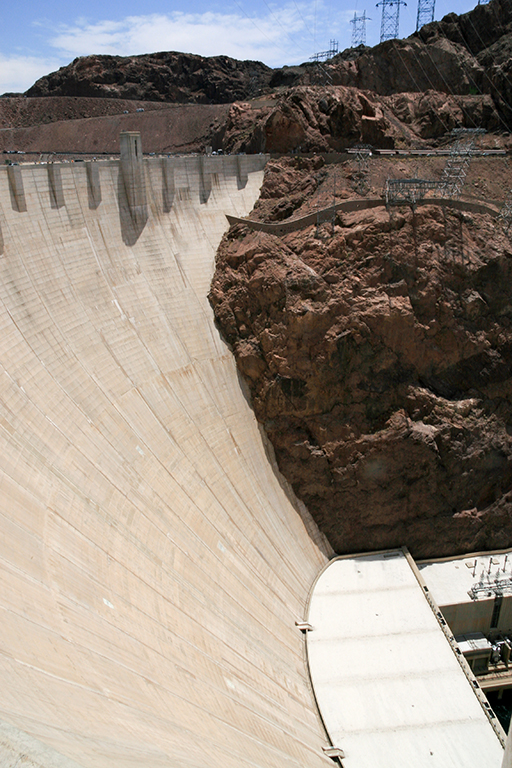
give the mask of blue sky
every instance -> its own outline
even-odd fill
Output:
[[[328,49],[330,39],[338,40],[340,50],[350,46],[353,14],[365,12],[372,20],[367,22],[367,44],[373,45],[379,42],[381,9],[366,0],[346,0],[345,4],[331,0],[283,0],[277,3],[270,0],[198,0],[193,4],[178,0],[164,3],[159,0],[148,0],[144,5],[134,0],[115,1],[89,0],[82,5],[61,0],[18,0],[12,14],[12,24],[7,19],[0,41],[0,93],[25,90],[39,77],[65,65],[78,56],[96,53],[127,55],[166,50],[183,51],[207,56],[223,54],[236,58],[261,60],[270,66],[292,65],[307,60],[313,53]],[[400,13],[400,36],[406,36],[415,31],[417,0],[409,0],[407,7],[402,7]],[[448,12],[463,13],[473,8],[476,2],[437,0],[434,18],[439,19]]]

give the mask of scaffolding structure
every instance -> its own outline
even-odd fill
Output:
[[[361,45],[366,45],[366,21],[371,19],[366,16],[366,12],[364,10],[363,13],[360,17],[354,11],[354,18],[349,21],[353,24],[352,35],[352,40],[351,47],[355,48]]]
[[[382,42],[391,39],[395,39],[399,37],[399,20],[400,6],[408,4],[403,0],[381,0],[381,2],[377,3],[376,7],[382,6],[380,42]]]
[[[321,60],[326,60],[332,58],[339,52],[337,40],[331,39],[329,43],[329,50],[313,54],[309,59],[317,62]]]
[[[416,25],[416,31],[417,31],[426,24],[428,24],[434,21],[435,4],[435,0],[418,0],[417,20]]]
[[[428,191],[439,189],[442,183],[438,181],[415,178],[409,178],[405,179],[387,179],[385,189],[385,198],[387,206],[402,205],[407,205],[414,206],[425,199]]]

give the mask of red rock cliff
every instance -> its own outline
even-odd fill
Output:
[[[432,205],[388,213],[384,207],[338,217],[333,235],[329,224],[279,236],[253,231],[242,225],[233,226],[221,245],[210,297],[219,325],[234,350],[238,366],[250,388],[257,417],[262,422],[274,446],[280,468],[339,553],[407,545],[418,558],[512,545],[512,244],[490,215],[454,212]],[[260,204],[266,215],[292,199],[298,208],[317,186],[322,160],[283,160],[269,166]]]

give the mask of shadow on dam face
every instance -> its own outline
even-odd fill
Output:
[[[139,191],[138,195],[130,194],[130,187],[121,171],[118,177],[118,194],[119,218],[123,242],[128,246],[132,246],[136,243],[142,232],[148,220],[148,214],[147,203],[145,199],[145,187],[143,192]]]
[[[89,208],[92,210],[96,210],[99,206],[101,202],[101,185],[99,175],[99,165],[95,162],[90,162],[86,164],[87,184],[88,200]]]
[[[308,684],[302,637],[294,622],[302,617],[311,584],[331,553],[318,531],[277,472],[271,449],[267,446],[239,384],[232,354],[218,334],[207,299],[216,249],[227,224],[225,213],[245,217],[258,197],[265,157],[243,157],[244,188],[234,158],[210,158],[207,169],[213,181],[207,202],[201,202],[198,162],[171,158],[176,194],[163,182],[161,159],[143,160],[144,199],[134,214],[118,162],[99,161],[92,174],[86,163],[61,165],[52,178],[45,166],[23,166],[15,190],[6,168],[0,169],[0,209],[5,252],[0,260],[1,365],[0,390],[0,764],[47,768],[226,768],[323,768],[325,737]]]

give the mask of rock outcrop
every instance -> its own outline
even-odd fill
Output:
[[[258,108],[257,103],[238,103],[231,106],[221,143],[225,152],[284,152],[300,150],[304,152],[337,151],[362,142],[382,149],[405,146],[420,147],[444,136],[456,127],[480,127],[492,131],[500,127],[500,119],[490,95],[470,96],[453,96],[434,91],[423,93],[402,93],[391,96],[379,96],[374,92],[341,86],[296,86],[285,90],[274,97],[261,102],[264,106]]]
[[[298,67],[275,70],[269,83],[270,87],[308,85],[320,83],[355,87],[382,95],[433,90],[450,95],[491,94],[505,123],[511,119],[512,27],[512,0],[493,0],[488,4],[478,5],[468,13],[458,16],[452,12],[440,21],[429,24],[408,38],[386,41],[372,48],[362,46],[356,49],[348,49],[321,65],[309,63]]]
[[[235,355],[239,369],[250,389],[256,414],[273,443],[280,468],[339,553],[407,545],[416,557],[439,556],[512,545],[512,306],[509,287],[512,277],[512,244],[490,215],[455,212],[428,204],[413,212],[405,208],[390,215],[384,207],[342,216],[332,233],[328,224],[279,237],[235,225],[221,243],[210,298],[218,322]],[[291,197],[298,207],[316,189],[323,160],[284,160],[270,165],[262,196],[276,208]]]
[[[130,57],[94,55],[77,58],[71,64],[38,80],[27,92],[28,97],[95,98],[154,103],[234,104],[227,120],[212,127],[207,145],[230,152],[336,151],[359,142],[382,148],[417,145],[437,140],[455,127],[475,127],[509,132],[512,125],[512,0],[494,0],[461,16],[450,14],[442,20],[428,25],[407,39],[388,40],[372,48],[362,46],[342,52],[327,62],[308,62],[297,66],[272,69],[259,62],[235,60],[225,56],[208,57],[169,51]]]
[[[273,70],[260,62],[250,61],[238,61],[226,56],[204,57],[198,55],[175,52],[161,52],[127,57],[104,55],[93,55],[76,58],[71,64],[39,79],[27,92],[26,96],[68,96],[95,97],[206,104],[215,103],[229,103],[246,98],[260,90],[270,79]]]
[[[493,0],[487,4],[477,5],[469,12],[461,15],[453,13],[446,15],[443,19],[424,26],[412,37],[417,37],[427,43],[437,39],[444,38],[465,48],[470,54],[477,56],[490,49],[497,43],[512,34],[512,5],[509,0]]]
[[[372,48],[364,48],[357,57],[350,57],[340,54],[321,66],[310,65],[289,85],[319,84],[322,79],[324,83],[354,87],[372,91],[380,95],[388,95],[404,92],[422,92],[430,89],[444,93],[463,95],[489,92],[489,84],[483,67],[478,61],[463,45],[438,36],[426,42],[416,37],[388,40]],[[271,84],[277,80],[275,75]]]
[[[502,125],[490,95],[455,97],[433,91],[423,93],[407,93],[384,97],[371,92],[340,86],[297,86],[265,98],[232,104],[178,104],[84,97],[34,97],[0,98],[0,149],[39,152],[114,152],[118,150],[118,135],[121,130],[140,130],[144,136],[143,145],[146,152],[203,152],[207,146],[233,153],[286,152],[292,151],[313,152],[338,151],[361,143],[380,148],[428,147],[444,141],[452,128],[480,126],[492,132]]]
[[[188,103],[230,103],[272,93],[284,87],[337,85],[371,91],[381,97],[401,93],[434,91],[451,96],[487,94],[493,98],[504,122],[511,121],[512,23],[512,0],[494,0],[460,16],[450,14],[440,21],[427,25],[407,39],[388,40],[372,48],[362,46],[344,51],[325,63],[310,62],[297,66],[272,69],[259,62],[235,60],[225,56],[208,57],[174,52],[162,52],[129,57],[94,55],[77,58],[69,65],[38,80],[27,92],[27,96],[80,96]]]

